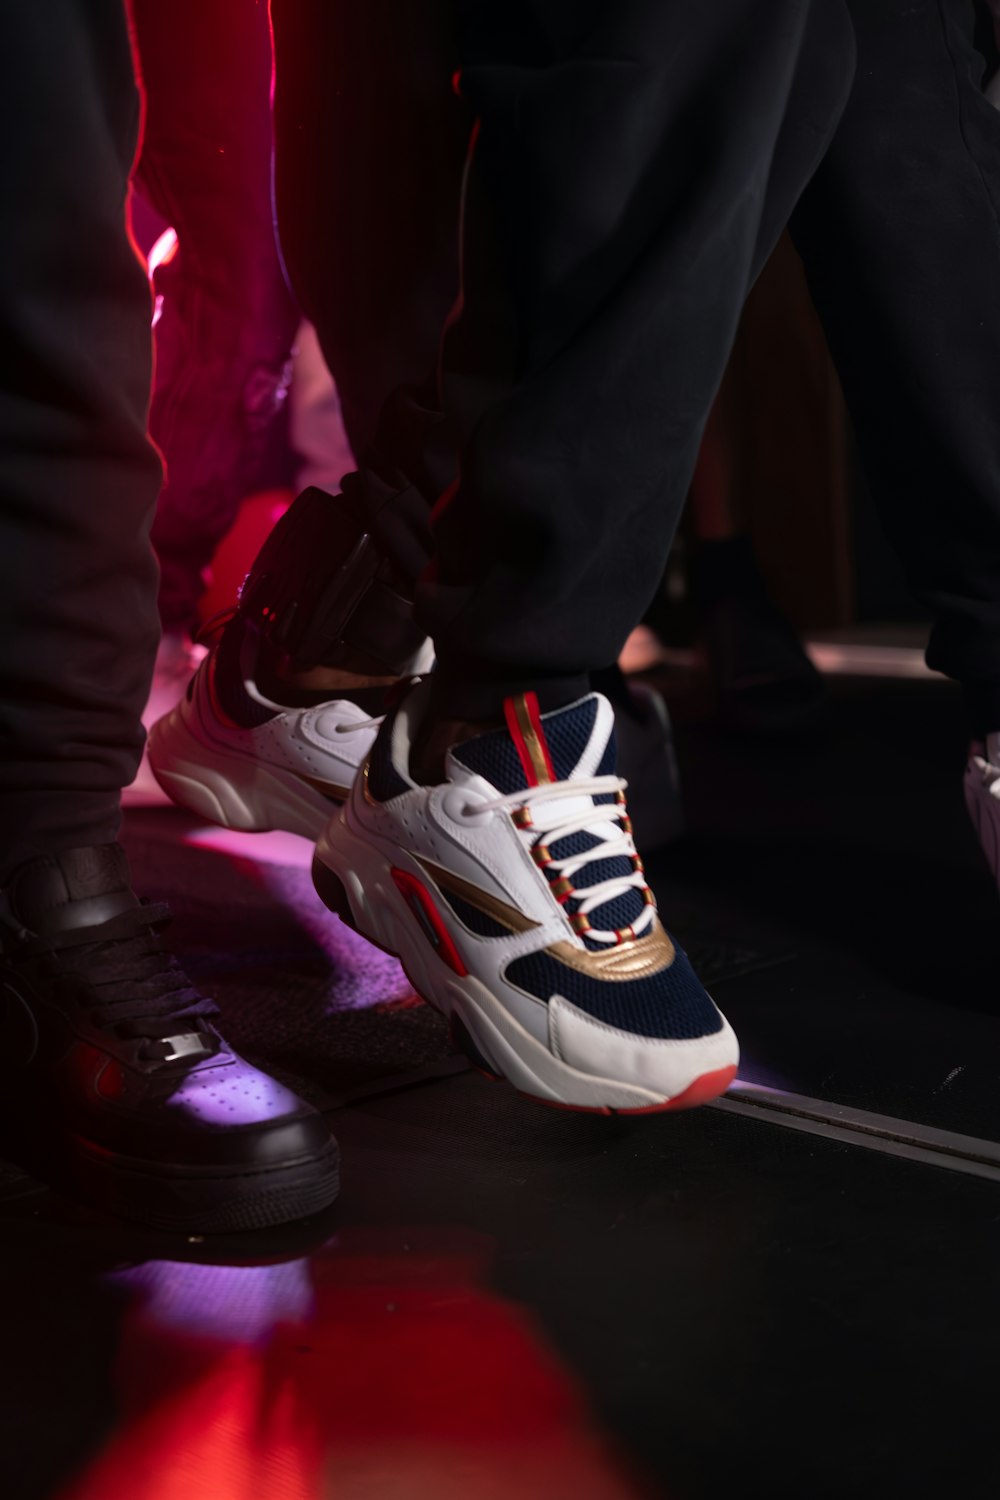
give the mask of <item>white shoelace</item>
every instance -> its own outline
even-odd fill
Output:
[[[623,857],[631,862],[638,858],[631,834],[622,826],[621,819],[626,816],[624,804],[616,799],[624,793],[627,783],[617,775],[553,783],[467,804],[463,811],[468,815],[494,811],[514,812],[528,809],[532,824],[523,832],[540,835],[531,840],[532,848],[543,842],[546,846],[581,832],[591,834],[600,840],[593,848],[561,859],[550,855],[544,866],[560,881],[571,882],[564,899],[574,898],[579,902],[578,915],[588,918],[591,911],[636,889],[644,895],[649,890],[640,864],[628,875],[612,877],[581,888],[571,885],[575,875],[594,861]],[[552,804],[562,800],[600,797],[613,795],[615,802],[593,803],[573,817],[563,816]],[[629,930],[633,937],[641,936],[653,923],[656,908],[648,902]],[[617,945],[623,940],[620,932],[587,927],[587,936],[600,944]],[[377,729],[382,723],[381,717],[335,726],[335,733],[346,734],[365,729]]]
[[[364,730],[378,730],[383,722],[383,716],[376,717],[349,723],[339,723],[334,726],[334,733],[339,734],[349,734]]]
[[[572,885],[574,875],[595,861],[624,857],[632,862],[637,856],[632,837],[619,822],[627,814],[621,802],[593,804],[574,816],[566,816],[552,803],[624,793],[626,781],[614,775],[599,777],[547,784],[480,802],[470,802],[465,810],[469,815],[492,811],[515,812],[525,808],[531,813],[531,825],[522,831],[540,836],[531,840],[533,848],[542,842],[546,847],[580,832],[593,834],[601,841],[589,850],[560,858],[552,855],[544,867],[559,879],[572,883],[567,895],[579,900],[578,914],[585,917],[604,904],[635,890],[645,893],[648,887],[640,865],[628,875],[613,877],[579,888]],[[631,926],[631,933],[637,938],[653,923],[655,907],[646,903],[641,914]],[[623,941],[620,933],[589,927],[586,936],[597,942],[610,945]]]

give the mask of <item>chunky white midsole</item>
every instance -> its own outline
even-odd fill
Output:
[[[344,887],[356,930],[379,946],[399,957],[415,990],[443,1013],[461,1021],[485,1062],[522,1092],[545,1100],[590,1109],[633,1110],[660,1107],[695,1082],[708,1070],[693,1048],[690,1054],[690,1076],[669,1096],[628,1081],[581,1072],[560,1059],[518,1021],[497,995],[475,975],[459,976],[433,949],[391,876],[392,865],[427,883],[426,871],[402,849],[393,847],[391,863],[375,844],[354,834],[341,812],[329,820],[316,845],[315,860],[335,875]],[[462,939],[448,926],[459,948]]]
[[[331,802],[290,771],[234,749],[223,749],[195,735],[179,706],[155,725],[148,736],[149,764],[158,783],[173,801],[215,824],[242,831],[263,832],[278,829],[315,839],[331,816]]]

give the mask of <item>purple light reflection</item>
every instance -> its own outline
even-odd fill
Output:
[[[165,1330],[180,1331],[243,1346],[258,1346],[266,1342],[278,1326],[308,1321],[314,1316],[316,1304],[308,1257],[277,1264],[250,1266],[207,1265],[155,1260],[109,1274],[108,1280],[138,1295],[143,1321]]]
[[[300,1107],[297,1096],[280,1082],[237,1057],[230,1060],[193,1069],[166,1101],[166,1108],[186,1114],[193,1119],[215,1125],[232,1126],[248,1125],[297,1113]]]
[[[186,831],[183,842],[223,854],[290,914],[314,947],[326,957],[336,978],[335,990],[328,996],[328,1012],[331,1016],[344,1011],[363,1010],[412,998],[413,992],[398,962],[367,942],[327,909],[303,873],[311,867],[313,845],[304,838],[279,832],[252,834],[205,826]]]

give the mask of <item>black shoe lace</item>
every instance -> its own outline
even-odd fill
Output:
[[[150,1058],[171,1056],[168,1038],[197,1033],[207,1054],[218,1049],[218,1036],[202,1022],[218,1013],[217,1004],[197,991],[175,957],[163,946],[160,935],[172,919],[166,905],[145,902],[99,925],[42,939],[28,937],[28,947],[56,951],[63,981],[72,984],[75,997],[86,1006],[92,1023],[125,1039],[149,1039],[142,1053]]]

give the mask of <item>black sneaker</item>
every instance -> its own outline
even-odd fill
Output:
[[[339,1184],[339,1152],[322,1117],[287,1089],[234,1054],[211,1023],[218,1007],[196,990],[159,938],[170,917],[166,907],[142,902],[132,893],[125,853],[119,845],[102,845],[35,860],[18,868],[3,893],[0,909],[0,1059],[5,1067],[0,1113],[9,1123],[10,1152],[46,1179],[76,1191],[104,1210],[165,1230],[193,1233],[258,1229],[318,1211],[335,1198]]]

